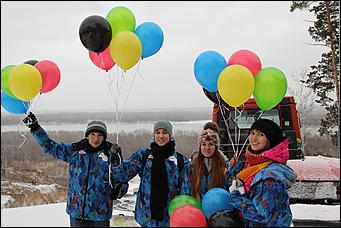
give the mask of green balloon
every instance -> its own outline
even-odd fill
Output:
[[[8,80],[10,73],[15,66],[16,65],[9,65],[5,67],[1,70],[1,89],[9,96],[13,98],[17,99],[15,95],[11,92],[9,87]]]
[[[114,37],[118,32],[125,31],[129,31],[133,32],[135,29],[136,23],[134,15],[129,9],[125,7],[120,6],[114,8],[110,10],[106,17],[106,18],[110,25],[112,30],[112,37]]]
[[[287,81],[286,77],[283,72],[276,68],[272,67],[268,67],[260,70],[257,74],[255,78],[255,86],[254,90],[253,95],[258,106],[263,110],[269,110],[281,102],[286,93],[287,89]]]
[[[188,195],[179,195],[175,197],[171,200],[171,201],[169,205],[168,211],[169,217],[171,217],[174,211],[178,208],[182,206],[184,206],[188,205],[193,206],[201,210],[202,210],[200,203],[193,197]]]

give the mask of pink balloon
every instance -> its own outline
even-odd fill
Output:
[[[41,75],[42,79],[42,86],[40,91],[42,94],[45,93],[49,92],[55,88],[56,88],[60,81],[61,76],[60,71],[57,65],[53,62],[49,60],[43,60],[38,62],[33,66],[38,69]]]
[[[92,62],[98,67],[102,69],[107,71],[111,69],[115,64],[115,63],[111,56],[110,52],[110,48],[109,47],[100,53],[89,51],[89,55]]]
[[[254,77],[255,77],[259,70],[261,70],[262,66],[261,62],[259,58],[254,52],[247,50],[240,50],[231,55],[231,56],[228,61],[228,66],[233,65],[241,65],[249,69]]]
[[[170,219],[170,227],[206,227],[206,220],[205,216],[201,210],[194,206],[190,205],[185,205],[187,206],[182,206],[176,209],[173,213]]]

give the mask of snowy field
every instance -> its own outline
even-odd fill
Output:
[[[57,203],[59,204],[54,204],[34,206],[26,207],[5,209],[1,209],[1,227],[69,227],[69,217],[65,211],[66,203]],[[311,205],[295,204],[290,206],[293,213],[294,219],[300,219],[304,220],[309,219],[316,220],[331,221],[340,220],[340,205],[327,206],[323,205]],[[123,214],[127,216],[133,216],[133,212],[114,210],[114,215]]]
[[[58,203],[56,204],[42,205],[26,207],[15,208],[1,209],[1,227],[69,227],[69,218],[65,210],[66,208],[66,203]],[[340,205],[315,205],[293,204],[291,207],[294,219],[299,220],[314,220],[331,221],[340,220]],[[137,191],[139,182],[139,177],[137,176],[129,182],[129,189],[127,195],[118,202],[115,206],[114,213],[113,212],[115,218],[121,218],[123,217],[118,215],[124,215],[129,217],[129,220],[132,220],[135,200],[136,196],[134,193]],[[125,224],[132,226],[137,225],[131,222],[129,223],[125,222],[120,225]],[[2,204],[6,197],[1,196]],[[112,226],[114,226],[113,221],[111,221]]]

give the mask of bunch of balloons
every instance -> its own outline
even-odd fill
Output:
[[[170,227],[206,227],[206,220],[205,216],[202,211],[201,205],[200,204],[194,197],[187,195],[178,195],[171,200],[168,211],[170,219]]]
[[[96,15],[87,17],[81,24],[79,30],[79,35],[82,43],[89,51],[89,55],[92,62],[98,67],[104,70],[109,71],[116,63],[122,70],[127,70],[133,67],[138,62],[140,58],[147,58],[157,53],[163,44],[164,36],[160,26],[153,22],[146,22],[141,24],[135,29],[136,23],[135,17],[131,10],[121,5],[110,10],[106,16],[106,18]]]
[[[287,88],[287,79],[283,72],[274,67],[269,67],[263,68],[259,57],[253,52],[249,50],[239,50],[231,55],[227,62],[220,53],[213,51],[206,51],[200,54],[196,59],[194,65],[194,74],[197,81],[203,88],[206,96],[213,102],[218,103],[220,98],[228,105],[236,108],[243,104],[253,95],[258,106],[263,110],[270,110],[280,102],[286,94]]]
[[[60,81],[61,76],[59,68],[53,61],[47,60],[38,61],[36,60],[28,60],[22,64],[14,65],[8,65],[1,70],[1,106],[7,111],[12,114],[21,114],[26,113],[30,105],[31,100],[38,94],[44,94],[49,92],[56,88]]]

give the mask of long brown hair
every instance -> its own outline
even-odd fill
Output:
[[[197,202],[201,202],[202,188],[201,190],[202,182],[201,184],[202,179],[202,175],[204,172],[205,166],[204,161],[204,157],[201,151],[201,147],[199,144],[199,148],[197,156],[194,158],[193,163],[193,167],[194,167],[190,176],[191,191],[191,195],[199,201]],[[211,159],[214,159],[212,160],[211,171],[211,180],[209,184],[208,182],[208,189],[219,187],[222,188],[224,187],[225,160],[225,158],[223,154],[219,151],[218,152],[218,148],[216,145],[215,150],[215,151]]]

